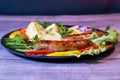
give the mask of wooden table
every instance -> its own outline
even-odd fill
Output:
[[[40,62],[25,59],[14,55],[9,52],[0,44],[0,80],[55,80],[81,80],[120,80],[120,36],[118,42],[113,52],[108,56],[104,57],[103,59],[93,60],[89,60],[85,62],[84,61],[64,63],[52,63],[44,62],[38,61]],[[106,25],[110,25],[111,27],[116,29],[119,33],[120,31],[120,14],[106,14],[104,15],[78,15],[74,16],[68,15],[50,16],[0,16],[0,38],[2,38],[2,36],[9,32],[20,28],[25,27],[29,24],[29,22],[38,20],[43,21],[50,21],[54,22],[55,21],[60,22],[58,21],[65,23],[63,24],[71,25],[75,25],[88,26],[93,25],[97,28],[102,29],[104,29]]]

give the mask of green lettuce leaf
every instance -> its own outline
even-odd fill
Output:
[[[109,42],[114,44],[117,43],[118,38],[119,34],[115,29],[111,29],[113,30],[110,30],[109,34],[106,36],[107,35],[103,35],[103,36],[92,40],[93,43],[97,45],[98,45],[103,42]]]

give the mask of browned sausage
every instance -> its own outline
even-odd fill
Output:
[[[70,41],[66,40],[68,41],[62,40],[63,41],[58,41],[44,40],[39,41],[34,44],[34,49],[44,49],[48,50],[61,51],[75,50],[79,50],[84,48],[92,46],[94,44],[89,40],[83,39],[81,40],[70,40],[72,41],[68,40]]]
[[[68,35],[63,38],[63,40],[76,40],[87,39],[89,37],[91,37],[89,36],[93,33],[91,32],[87,33],[79,34]],[[103,36],[105,33],[103,31],[97,30],[96,33],[99,37]]]

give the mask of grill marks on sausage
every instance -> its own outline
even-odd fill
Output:
[[[63,40],[76,40],[87,39],[89,37],[91,37],[89,36],[93,33],[84,33],[82,34],[78,34],[68,35],[63,38]],[[100,37],[104,35],[105,33],[103,31],[97,30],[96,34]]]
[[[74,50],[81,49],[92,46],[94,44],[89,40],[84,40],[86,39],[82,40],[76,40],[72,41],[74,40],[68,41],[53,41],[49,40],[45,41],[47,40],[42,40],[35,43],[34,47],[38,47],[42,49],[50,50],[59,51],[63,51]]]

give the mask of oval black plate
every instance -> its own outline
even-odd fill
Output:
[[[101,53],[98,55],[90,56],[92,55],[84,55],[79,58],[78,58],[74,56],[62,56],[58,57],[50,56],[38,56],[34,55],[36,56],[32,55],[28,55],[23,53],[17,52],[9,48],[5,45],[3,40],[5,39],[3,38],[8,38],[9,34],[13,32],[13,31],[9,33],[8,33],[2,37],[1,42],[2,44],[7,50],[15,55],[28,59],[40,61],[49,61],[47,62],[52,61],[59,62],[60,61],[61,63],[61,59],[64,63],[65,59],[67,61],[71,61],[75,60],[73,61],[80,60],[91,60],[96,59],[97,60],[105,57],[109,55],[113,52],[114,48],[114,46]]]

